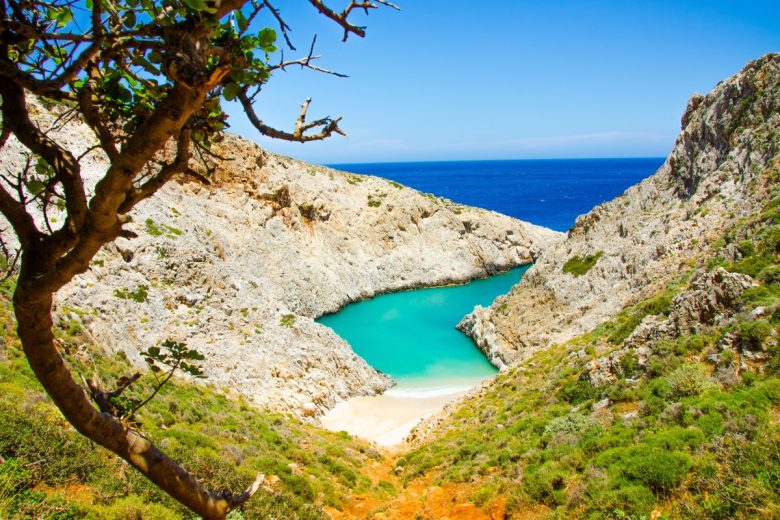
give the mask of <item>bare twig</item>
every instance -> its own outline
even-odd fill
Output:
[[[280,29],[288,47],[292,50],[296,50],[291,41],[288,32],[292,30],[287,23],[283,20],[278,9],[274,7],[271,3],[265,0],[253,14],[250,18],[250,22],[257,12],[264,7],[267,7],[276,19]]]
[[[398,10],[401,10],[398,6],[385,0],[375,0],[376,4],[368,0],[360,1],[352,0],[342,12],[338,13],[328,7],[320,0],[309,0],[310,3],[322,14],[339,24],[344,30],[343,41],[346,41],[350,33],[354,34],[360,37],[365,37],[365,27],[355,25],[349,22],[348,18],[352,11],[356,9],[362,9],[367,15],[370,9],[377,9],[379,4]]]

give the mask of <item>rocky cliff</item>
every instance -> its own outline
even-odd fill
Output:
[[[314,322],[315,318],[351,302],[384,292],[431,285],[461,282],[532,261],[546,248],[561,238],[561,234],[491,212],[463,206],[376,177],[356,175],[269,154],[247,140],[229,135],[212,151],[222,158],[215,161],[210,186],[184,179],[171,183],[133,214],[136,239],[120,239],[97,255],[89,271],[62,290],[57,299],[61,327],[84,326],[109,351],[125,351],[134,363],[143,365],[139,352],[167,338],[184,341],[207,356],[206,373],[209,380],[242,394],[259,405],[303,415],[317,415],[340,398],[381,391],[390,384],[388,378],[375,372],[329,329]],[[37,110],[41,126],[58,125],[52,131],[79,156],[94,144],[92,134],[75,120],[63,126],[47,111]],[[82,170],[91,187],[105,168],[105,159],[94,151],[84,156]],[[3,149],[0,159],[6,168],[19,167],[25,155],[18,143],[10,140]]]
[[[775,179],[780,165],[776,156],[780,143],[780,54],[771,54],[748,64],[740,73],[717,85],[707,96],[693,95],[682,118],[682,130],[668,159],[654,175],[612,201],[601,205],[579,218],[565,240],[550,247],[517,286],[487,309],[478,308],[458,326],[471,335],[495,365],[501,367],[526,358],[534,352],[553,343],[561,343],[587,331],[632,303],[651,296],[677,275],[684,273],[709,244],[742,218],[753,214],[762,206],[769,185],[765,179]]]

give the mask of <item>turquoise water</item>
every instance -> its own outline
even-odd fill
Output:
[[[497,372],[467,336],[455,329],[455,325],[477,305],[488,306],[497,296],[507,293],[512,286],[518,282],[530,266],[525,266],[504,273],[463,285],[422,289],[382,295],[369,300],[350,304],[339,312],[319,318],[318,322],[331,328],[349,343],[357,354],[375,368],[393,377],[399,383],[395,390],[420,390],[471,385]]]

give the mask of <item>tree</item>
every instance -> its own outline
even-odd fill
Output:
[[[266,125],[253,108],[253,101],[274,72],[294,65],[333,74],[315,64],[314,39],[306,57],[271,63],[276,50],[277,31],[260,23],[264,16],[278,27],[289,49],[294,51],[288,27],[277,8],[265,0],[0,0],[0,87],[2,122],[1,147],[13,136],[30,152],[26,167],[0,177],[0,210],[18,238],[18,255],[11,255],[3,241],[7,262],[20,262],[13,300],[19,335],[28,363],[54,403],[77,431],[121,457],[178,501],[205,518],[222,518],[258,491],[260,477],[241,494],[211,492],[132,427],[120,414],[100,401],[124,388],[107,393],[95,382],[82,386],[74,378],[57,349],[53,333],[52,296],[79,273],[85,272],[98,250],[118,237],[134,236],[125,226],[135,205],[152,196],[177,174],[196,174],[191,163],[209,156],[211,144],[227,125],[221,99],[238,101],[259,133],[273,138],[302,142],[325,139],[341,131],[339,118],[324,117],[307,122],[308,99],[303,104],[292,131],[279,130]],[[81,159],[34,123],[28,103],[31,96],[59,104],[64,115],[79,117],[93,132],[109,164],[89,198],[81,172]],[[350,34],[365,36],[365,29],[350,21],[351,14],[393,4],[382,0],[352,0],[343,11],[334,11],[319,0],[308,0],[313,7],[343,28],[345,41]],[[55,206],[64,212],[64,223],[54,229],[49,214]]]

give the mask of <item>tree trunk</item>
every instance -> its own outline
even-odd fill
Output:
[[[53,332],[52,305],[52,293],[35,289],[35,282],[22,270],[14,296],[14,305],[19,337],[30,366],[48,394],[65,417],[80,433],[121,457],[174,498],[193,511],[207,519],[224,519],[227,513],[248,498],[260,486],[258,481],[244,494],[236,496],[211,493],[189,473],[170,459],[148,440],[109,414],[99,412],[91,402],[84,388],[76,383],[55,345]]]

